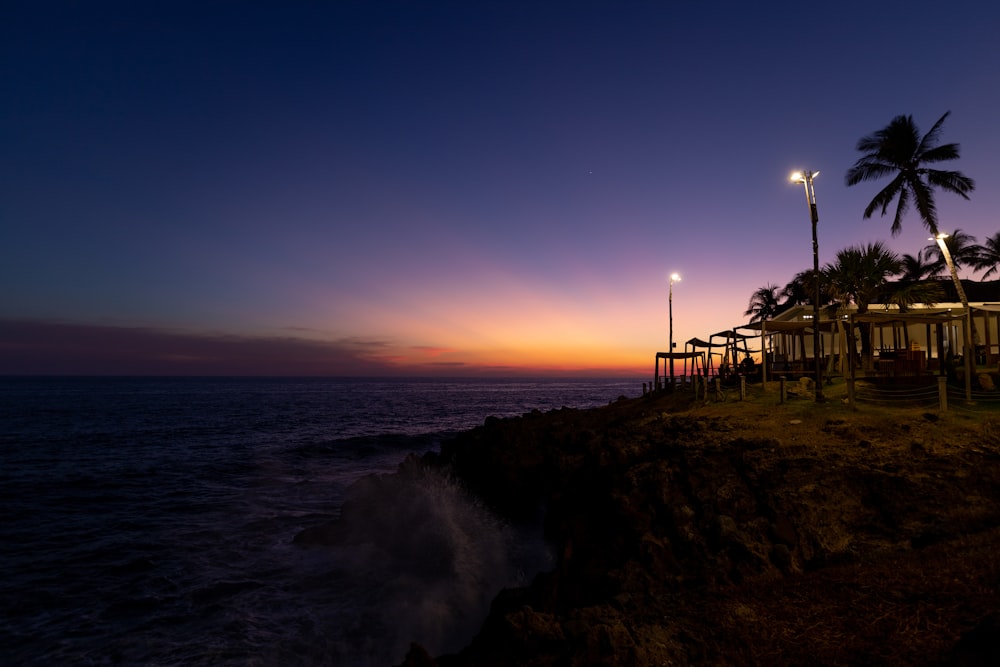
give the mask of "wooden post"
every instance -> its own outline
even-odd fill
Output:
[[[990,323],[991,315],[989,311],[985,311],[983,316],[984,322],[985,346],[985,358],[984,363],[988,366],[992,365],[991,362],[991,353],[992,345],[991,340]]]
[[[855,399],[855,381],[853,377],[847,377],[846,382],[848,401],[849,408],[852,410],[856,410]]]
[[[786,380],[785,376],[781,376],[779,380],[779,404],[783,404],[785,402],[786,390]]]
[[[739,380],[740,380],[740,400],[742,401],[746,399],[746,378],[742,375]]]
[[[761,320],[761,352],[762,374],[762,388],[766,392],[768,379],[768,356],[766,336],[766,320]]]
[[[943,412],[947,411],[947,380],[946,376],[938,376],[938,384],[939,406],[940,410]]]

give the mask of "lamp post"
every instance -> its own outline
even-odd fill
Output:
[[[934,237],[930,237],[928,240],[936,241],[951,275],[960,299],[966,307],[966,320],[963,327],[964,331],[964,348],[963,355],[965,362],[965,380],[966,400],[971,402],[971,377],[973,370],[973,359],[974,349],[972,339],[972,313],[956,270],[950,251],[947,246],[945,240],[949,235],[945,233],[937,233]]]
[[[670,367],[669,371],[670,381],[670,392],[674,390],[674,379],[673,349],[674,345],[673,340],[673,327],[672,304],[672,289],[674,282],[678,282],[681,280],[680,275],[676,273],[672,273],[669,278],[669,295],[668,302],[669,318],[668,361]]]
[[[813,350],[814,354],[816,389],[815,398],[816,402],[824,402],[822,371],[822,364],[820,356],[820,336],[819,321],[820,299],[820,279],[818,255],[818,239],[817,234],[818,212],[813,184],[813,180],[820,172],[807,171],[803,172],[796,172],[791,175],[792,183],[803,183],[810,213],[812,232],[813,263],[815,288],[813,303],[813,325],[814,331]]]

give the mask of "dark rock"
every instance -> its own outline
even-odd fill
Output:
[[[971,630],[963,634],[951,652],[949,664],[958,667],[994,667],[1000,664],[1000,613],[994,613],[983,619]]]
[[[406,655],[404,660],[398,667],[438,667],[438,663],[434,660],[422,646],[415,642],[412,642],[409,650]]]
[[[593,410],[559,410],[526,418],[492,420],[443,444],[439,455],[425,458],[424,464],[448,470],[494,511],[514,522],[544,514],[545,533],[555,552],[555,564],[524,588],[499,591],[480,633],[459,654],[438,657],[440,666],[546,665],[773,664],[776,654],[787,664],[928,664],[948,661],[947,629],[995,611],[995,545],[1000,539],[1000,441],[975,424],[915,411],[904,416],[910,428],[886,428],[900,421],[882,413],[865,416],[830,401],[813,427],[797,405],[781,415],[774,406],[742,406],[724,413],[671,411],[672,399],[646,396]],[[950,655],[995,657],[986,642],[970,634]],[[790,434],[789,416],[802,417]],[[994,627],[984,622],[981,637]]]

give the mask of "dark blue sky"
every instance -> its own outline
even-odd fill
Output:
[[[953,165],[978,182],[971,201],[940,194],[941,226],[984,238],[1000,230],[998,219],[1000,9],[983,2],[916,2],[763,3],[171,2],[12,2],[0,11],[0,245],[0,372],[48,371],[37,358],[75,358],[59,340],[79,342],[81,326],[93,333],[87,372],[145,372],[174,363],[178,372],[273,372],[283,364],[328,373],[644,370],[666,345],[667,275],[677,270],[684,278],[675,288],[675,341],[739,325],[752,291],[769,282],[783,284],[811,264],[810,230],[803,192],[787,180],[792,169],[818,169],[821,262],[848,245],[883,239],[899,252],[918,253],[928,234],[914,216],[892,240],[888,220],[860,218],[878,184],[844,187],[844,173],[856,159],[855,142],[903,113],[925,130],[950,109],[942,140],[960,142],[963,158]],[[131,334],[136,353],[124,362],[114,353]],[[224,342],[260,351],[248,357]]]

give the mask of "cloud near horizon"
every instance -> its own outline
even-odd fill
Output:
[[[0,321],[0,375],[365,375],[388,375],[401,372],[401,367],[392,362],[387,340],[357,338],[326,341],[296,337],[257,337],[223,334],[203,334],[162,329],[146,326],[125,326],[6,319]]]
[[[0,375],[281,376],[588,376],[623,376],[635,374],[612,368],[572,368],[496,363],[485,364],[437,359],[439,354],[454,350],[447,347],[421,346],[398,349],[390,339],[374,337],[349,337],[329,341],[292,335],[271,337],[182,331],[152,326],[82,323],[35,319],[0,319]],[[407,352],[418,352],[423,361],[414,361]],[[301,333],[317,334],[315,330],[302,329]]]

